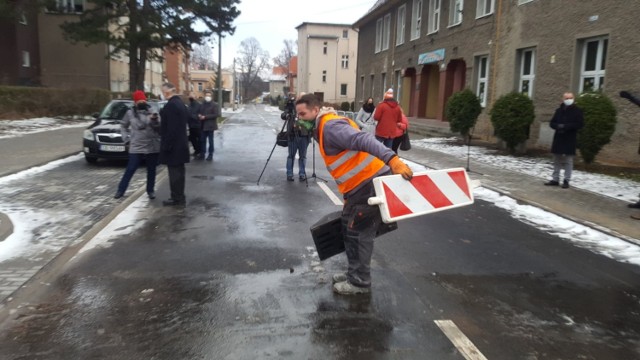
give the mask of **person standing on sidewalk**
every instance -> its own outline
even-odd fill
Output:
[[[157,113],[150,113],[150,107],[147,103],[146,97],[143,91],[138,90],[133,93],[134,107],[128,110],[123,119],[121,125],[122,136],[125,142],[129,142],[129,157],[127,167],[119,183],[117,191],[114,197],[116,199],[123,197],[127,189],[132,177],[144,158],[147,169],[147,178],[146,191],[150,199],[155,199],[155,188],[156,170],[158,162],[158,156],[160,149],[160,121]]]
[[[189,108],[190,116],[188,124],[189,130],[189,140],[194,150],[193,156],[198,157],[201,153],[201,124],[198,115],[200,113],[201,105],[195,98],[195,96],[192,92],[189,97]]]
[[[575,101],[574,94],[570,92],[563,93],[563,102],[556,111],[550,122],[550,127],[555,130],[551,151],[553,155],[554,167],[551,180],[545,183],[546,186],[556,186],[560,185],[560,170],[564,168],[564,179],[562,184],[562,188],[569,188],[573,167],[573,161],[576,153],[577,143],[577,133],[584,125],[583,111],[574,104]]]
[[[385,92],[383,101],[377,105],[374,114],[374,119],[378,121],[375,132],[376,139],[381,142],[387,147],[391,149],[392,148],[393,140],[396,136],[396,132],[399,125],[402,121],[402,115],[403,111],[398,103],[394,98],[393,89],[390,88]]]
[[[409,125],[408,120],[405,114],[403,113],[402,112],[401,118],[402,122],[397,124],[396,133],[396,137],[394,137],[392,144],[392,150],[397,154],[400,146],[404,138],[404,134],[408,131],[408,127]]]
[[[359,126],[363,131],[369,132],[373,134],[375,133],[375,121],[373,117],[375,108],[374,100],[371,96],[362,106],[354,120]]]
[[[186,206],[185,187],[185,163],[190,162],[189,148],[187,132],[187,125],[190,114],[187,108],[176,91],[175,85],[167,82],[162,85],[162,91],[164,98],[168,99],[167,103],[160,112],[161,120],[161,146],[159,158],[159,162],[167,165],[170,185],[171,198],[162,202],[164,206]]]
[[[628,100],[632,103],[638,106],[640,106],[640,98],[638,98],[627,91],[621,91],[619,95],[623,98],[624,98]],[[640,209],[640,200],[636,202],[628,205],[629,208]],[[632,213],[631,218],[638,220],[640,220],[640,215],[633,214]],[[639,154],[640,152],[640,147],[638,150]]]
[[[286,171],[287,181],[294,181],[293,171],[296,152],[298,155],[298,175],[301,182],[306,180],[306,156],[308,147],[310,140],[310,134],[308,130],[301,126],[299,118],[297,119],[294,103],[296,99],[294,94],[290,94],[285,109],[288,140],[288,155],[286,165]]]
[[[203,159],[206,151],[207,154],[206,161],[212,161],[214,150],[214,131],[218,129],[217,120],[221,115],[219,105],[212,100],[212,91],[205,91],[205,95],[204,102],[201,106],[199,117],[202,125],[201,146],[200,144],[201,153],[198,159]],[[209,147],[207,151],[207,141],[209,143]]]
[[[336,182],[345,200],[341,218],[342,222],[342,230],[348,263],[348,270],[346,274],[337,274],[333,276],[333,290],[338,294],[351,295],[369,293],[371,285],[370,266],[376,232],[382,221],[378,207],[369,205],[368,198],[375,195],[372,179],[378,176],[392,173],[401,175],[409,181],[413,175],[410,168],[400,160],[394,152],[380,143],[369,133],[360,131],[357,124],[353,121],[338,115],[334,109],[321,107],[321,102],[314,94],[306,94],[296,101],[296,110],[302,126],[311,132],[315,126],[314,137],[319,143],[319,149],[329,172]]]

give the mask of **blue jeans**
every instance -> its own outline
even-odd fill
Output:
[[[391,149],[393,144],[393,138],[382,138],[384,137],[375,136],[377,140],[381,142],[385,146]]]
[[[200,153],[204,155],[206,151],[207,155],[212,155],[214,152],[214,131],[212,130],[210,131],[202,131],[201,140]],[[209,147],[208,152],[207,149],[206,144],[208,139]]]
[[[298,136],[293,138],[289,138],[288,145],[288,154],[286,166],[287,176],[293,176],[293,166],[296,153],[298,151],[299,160],[298,164],[299,170],[299,176],[306,176],[305,168],[306,166],[306,156],[307,150],[309,143],[309,136]]]
[[[118,186],[118,192],[124,194],[126,191],[132,177],[136,171],[143,159],[146,159],[147,175],[147,184],[146,189],[147,193],[153,193],[155,190],[156,169],[158,162],[158,153],[145,154],[131,153],[130,152],[127,167]]]

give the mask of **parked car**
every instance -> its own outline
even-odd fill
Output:
[[[123,140],[121,132],[121,123],[127,111],[132,108],[134,104],[133,100],[127,100],[120,99],[114,100],[107,104],[100,114],[94,114],[96,121],[85,130],[83,136],[83,149],[86,161],[90,163],[95,163],[100,159],[106,159],[123,160],[128,158],[128,145]],[[151,107],[153,112],[159,112],[160,108],[160,104],[156,101],[149,101],[148,103]]]

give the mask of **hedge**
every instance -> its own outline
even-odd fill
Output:
[[[617,112],[611,100],[603,94],[598,92],[582,93],[576,100],[576,106],[582,110],[584,115],[584,127],[578,133],[577,146],[585,163],[590,164],[594,162],[597,155],[604,146],[610,142],[611,137],[615,131],[617,120]]]
[[[504,141],[510,150],[514,151],[516,146],[528,139],[529,135],[529,129],[534,120],[535,116],[534,108],[532,100],[526,95],[519,93],[513,92],[502,96],[496,100],[490,112],[490,120],[494,127],[496,136]]]
[[[111,100],[112,96],[108,90],[100,89],[64,89],[29,87],[0,86],[0,118],[16,118],[63,116],[90,115],[96,112],[100,112],[105,105]]]

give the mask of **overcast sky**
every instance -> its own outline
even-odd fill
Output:
[[[233,36],[222,38],[222,66],[226,68],[232,65],[234,56],[236,56],[241,42],[245,39],[255,37],[263,49],[269,52],[270,59],[279,54],[283,47],[284,39],[297,41],[297,32],[295,28],[303,22],[314,22],[351,24],[359,19],[375,4],[377,0],[332,0],[308,1],[278,0],[274,1],[256,0],[242,0],[238,6],[241,13],[234,23],[236,30]],[[218,49],[217,45],[213,48],[215,61],[218,61]]]

